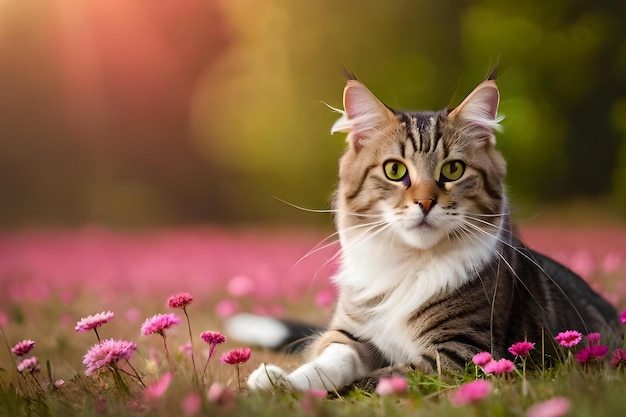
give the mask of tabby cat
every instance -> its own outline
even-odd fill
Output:
[[[537,351],[556,356],[553,336],[562,330],[577,329],[583,333],[600,332],[606,342],[618,342],[616,310],[599,296],[580,277],[556,262],[525,247],[515,234],[509,215],[510,209],[504,188],[505,160],[495,148],[495,133],[499,128],[499,92],[493,75],[474,89],[459,106],[451,110],[416,112],[394,111],[383,104],[360,81],[349,79],[344,90],[342,115],[330,131],[347,133],[348,146],[339,163],[339,185],[332,204],[342,249],[340,268],[334,279],[340,293],[331,325],[310,345],[308,361],[289,374],[277,366],[263,364],[248,377],[250,389],[286,388],[296,390],[320,389],[331,390],[348,385],[383,369],[409,368],[431,373],[461,370],[476,352],[490,351],[495,358],[512,357],[506,349],[513,343],[526,340],[536,343]]]

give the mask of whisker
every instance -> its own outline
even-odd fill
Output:
[[[329,259],[322,264],[318,269],[314,275],[313,280],[317,277],[317,275],[322,269],[335,260],[340,256],[342,252],[359,243],[363,240],[372,238],[390,226],[386,221],[380,219],[380,221],[368,223],[352,226],[348,230],[354,229],[362,227],[369,227],[368,229],[360,233],[359,238],[352,242],[345,248],[341,248]],[[376,229],[382,225],[383,227],[370,234],[369,232]],[[362,239],[361,236],[366,236]]]
[[[336,209],[312,209],[300,206],[286,201],[277,197],[272,197],[275,199],[287,205],[302,211],[314,213],[335,213],[358,217],[380,217],[376,214],[354,213]]]
[[[495,238],[504,245],[512,249],[529,261],[543,273],[547,277],[563,296],[567,301],[575,312],[582,323],[586,325],[584,320],[580,312],[568,295],[561,287],[551,275],[547,273],[543,267],[540,266],[536,260],[527,254],[520,248],[504,240],[497,236],[492,235],[486,231],[470,222],[463,220],[464,224],[470,226],[476,230]],[[521,280],[512,268],[500,253],[496,251],[498,254],[511,270],[515,276],[524,286],[532,297],[532,293],[530,290]],[[538,305],[543,309],[544,307],[533,297],[533,298]],[[490,222],[484,222],[491,225],[493,225]],[[480,219],[473,219],[480,222]]]
[[[503,217],[508,216],[511,214],[508,212],[506,213],[491,214],[473,213],[465,213],[463,214],[467,217],[471,216],[486,217]]]

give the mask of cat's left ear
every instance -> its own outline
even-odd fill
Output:
[[[495,138],[494,131],[502,129],[499,123],[503,118],[497,115],[499,101],[499,92],[495,80],[490,78],[479,85],[468,95],[462,103],[449,113],[448,118],[463,127],[467,133],[474,139],[495,144]]]

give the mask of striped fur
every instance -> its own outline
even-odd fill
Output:
[[[339,186],[334,198],[335,221],[342,247],[340,270],[333,279],[339,289],[339,301],[329,329],[311,345],[308,362],[291,373],[261,366],[247,380],[252,389],[262,389],[280,385],[295,389],[330,389],[348,384],[388,367],[407,367],[428,372],[460,370],[479,351],[489,351],[497,358],[510,356],[506,348],[516,342],[527,340],[545,347],[545,353],[554,356],[553,336],[559,331],[577,329],[584,333],[599,331],[611,342],[618,343],[617,314],[613,307],[592,291],[585,282],[563,266],[526,248],[514,234],[509,215],[509,205],[504,190],[505,162],[495,147],[494,131],[499,128],[497,112],[499,94],[495,81],[490,79],[480,84],[456,109],[433,112],[393,111],[381,103],[358,81],[350,80],[344,91],[345,111],[332,130],[348,133],[348,148],[339,163]]]

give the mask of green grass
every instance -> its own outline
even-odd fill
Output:
[[[523,416],[531,405],[560,395],[571,400],[570,416],[626,416],[626,375],[623,369],[612,368],[603,360],[590,370],[576,363],[561,365],[542,371],[529,372],[527,376],[528,387],[527,394],[523,395],[523,377],[515,373],[499,377],[480,375],[493,383],[494,389],[488,397],[478,403],[457,407],[451,404],[449,397],[459,385],[476,377],[473,365],[469,366],[465,374],[441,378],[416,372],[408,374],[409,389],[407,393],[384,397],[356,388],[349,389],[339,394],[333,392],[324,400],[306,398],[308,394],[283,392],[264,393],[250,392],[244,388],[236,394],[233,400],[225,404],[218,404],[207,399],[208,382],[199,387],[192,384],[192,374],[181,355],[175,359],[179,367],[170,386],[162,397],[155,399],[145,399],[140,383],[128,375],[122,374],[123,386],[113,378],[113,373],[106,369],[92,377],[77,374],[58,388],[54,387],[54,379],[44,364],[38,374],[24,376],[11,370],[2,369],[0,383],[0,416],[92,416],[107,415],[114,416],[139,415],[162,416],[184,415],[181,405],[187,395],[194,391],[198,392],[202,400],[196,415],[209,416],[360,416]],[[235,390],[234,369],[222,364],[213,366],[221,369],[215,376],[224,384],[228,384]],[[244,366],[244,374],[252,368]]]

